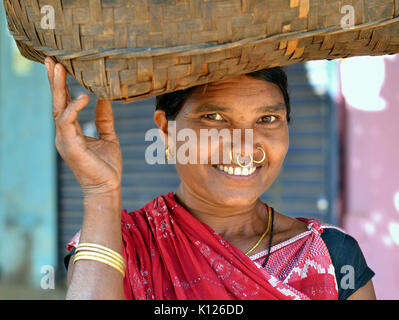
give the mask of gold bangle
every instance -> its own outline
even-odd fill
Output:
[[[108,253],[107,254],[115,259],[120,261],[124,263],[124,259],[122,255],[115,251],[109,248],[102,245],[97,244],[93,243],[79,243],[77,247],[76,248],[76,252],[78,252],[80,248],[81,248],[85,247],[86,249],[87,250],[91,250],[89,248],[92,248],[96,248],[100,250],[104,253]],[[88,248],[86,248],[86,247],[90,247]]]
[[[98,257],[86,256],[80,256],[75,258],[74,263],[76,263],[76,261],[83,260],[92,260],[103,263],[119,271],[124,279],[125,275],[125,272],[120,268],[114,265],[106,260],[102,259]]]
[[[118,263],[116,261],[101,255],[95,253],[85,252],[80,252],[75,255],[74,259],[74,263],[76,263],[76,261],[83,260],[92,260],[106,264],[111,267],[117,270],[121,273],[123,278],[124,278],[125,274],[124,268]]]
[[[88,249],[90,250],[85,250],[85,247],[81,247],[83,248],[79,248],[79,250],[75,251],[75,254],[91,254],[96,255],[113,262],[113,263],[117,264],[123,269],[125,269],[125,262],[118,259],[116,259],[108,255],[103,253],[100,249],[92,248]]]
[[[118,266],[122,269],[126,268],[125,267],[124,264],[119,263],[118,261],[108,256],[101,254],[93,252],[87,251],[80,251],[80,252],[75,254],[75,258],[77,256],[87,255],[88,256],[95,256],[103,259],[108,261],[113,264]]]
[[[123,258],[122,258],[118,255],[111,254],[103,249],[98,248],[84,245],[78,245],[75,251],[75,253],[81,252],[84,251],[96,252],[107,256],[117,261],[123,266],[125,266],[125,262]]]
[[[96,257],[109,262],[111,264],[121,270],[125,270],[125,267],[116,261],[106,256],[99,254],[91,252],[80,252],[76,254],[75,257],[87,256]]]

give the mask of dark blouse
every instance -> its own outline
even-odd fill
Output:
[[[351,236],[335,228],[325,228],[321,236],[329,251],[335,270],[336,279],[338,287],[338,296],[339,300],[345,300],[352,294],[367,283],[375,274],[368,266],[366,262],[363,254],[356,240]]]

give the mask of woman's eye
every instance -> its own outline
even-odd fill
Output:
[[[205,117],[212,120],[223,120],[223,119],[220,115],[219,113],[213,113],[209,114],[206,114]]]
[[[266,123],[272,123],[276,121],[277,119],[277,117],[272,115],[267,115],[269,116],[265,116],[261,118],[261,122]]]

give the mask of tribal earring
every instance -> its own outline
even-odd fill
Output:
[[[173,153],[169,152],[169,145],[165,150],[166,159],[168,160],[172,159],[173,155],[174,157]]]

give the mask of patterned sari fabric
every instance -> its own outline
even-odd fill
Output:
[[[208,300],[229,299],[337,299],[338,294],[333,265],[327,248],[320,236],[323,230],[318,221],[314,219],[301,219],[308,222],[308,231],[277,245],[272,248],[266,268],[262,267],[267,251],[249,257],[221,237],[210,227],[195,218],[177,202],[174,193],[170,192],[166,195],[160,195],[142,208],[129,213],[122,209],[123,254],[127,262],[124,284],[125,299],[173,299],[177,300],[190,299]],[[79,233],[69,244],[69,248],[78,244]]]

